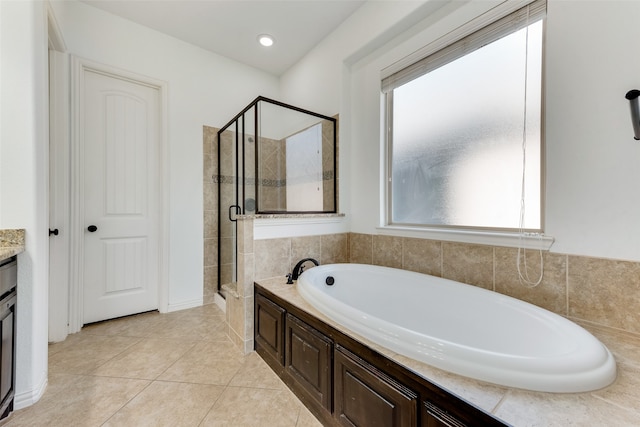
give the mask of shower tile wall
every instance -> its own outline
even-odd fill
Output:
[[[544,273],[540,284],[534,287],[528,287],[519,282],[517,267],[518,249],[400,237],[349,233],[349,262],[389,266],[430,274],[471,284],[514,297],[534,304],[556,313],[573,319],[640,334],[640,262],[604,259],[543,252]],[[528,275],[531,281],[537,281],[540,269],[540,252],[535,250],[521,251],[521,257],[526,256],[527,271],[521,262],[521,272]]]
[[[339,200],[338,193],[338,185],[334,184],[337,175],[335,171],[339,170],[337,151],[335,154],[335,169],[331,169],[334,165],[334,130],[329,121],[322,121],[322,142],[323,186],[323,206],[325,211],[337,210],[334,204],[334,185],[335,185],[335,200]],[[332,117],[336,119],[335,130],[336,140],[335,149],[338,150],[339,144],[337,138],[339,134],[338,124],[339,125],[338,115]]]
[[[287,211],[286,174],[287,170],[286,157],[287,138],[277,140],[261,137],[259,146],[260,154],[260,198],[259,205],[261,211]],[[323,121],[322,126],[323,202],[324,210],[329,211],[334,208],[334,182],[337,173],[333,170],[334,156],[334,149],[333,126],[329,121]],[[338,148],[338,142],[336,137],[336,151]],[[336,136],[338,130],[336,121]],[[337,163],[334,170],[338,169]],[[334,117],[338,120],[338,115]]]
[[[286,140],[277,140],[261,137],[259,149],[260,167],[260,199],[258,204],[261,211],[286,211]]]
[[[206,304],[213,302],[214,295],[217,291],[218,269],[218,252],[217,254],[218,243],[217,239],[218,233],[218,209],[216,181],[212,178],[218,174],[217,161],[217,147],[216,140],[218,129],[213,127],[203,126],[203,203],[204,237],[204,275],[203,302]]]

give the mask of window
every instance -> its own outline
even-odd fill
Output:
[[[537,1],[432,54],[384,79],[382,85],[386,96],[388,140],[388,224],[433,227],[539,231],[542,227],[541,209],[542,185],[542,74],[544,1]]]

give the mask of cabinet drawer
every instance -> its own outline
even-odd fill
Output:
[[[340,346],[336,346],[334,354],[334,404],[335,410],[334,415],[341,425],[347,426],[370,427],[396,427],[415,426],[417,422],[417,395],[413,392]]]
[[[284,366],[284,338],[285,316],[285,310],[281,307],[260,295],[257,295],[255,306],[255,336],[256,346],[259,347],[277,362],[280,366]]]
[[[331,340],[296,317],[288,314],[286,326],[286,358],[285,369],[296,384],[314,400],[330,412],[331,408],[331,361],[333,346]]]

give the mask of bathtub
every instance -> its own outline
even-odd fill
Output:
[[[616,377],[616,365],[613,356],[603,344],[583,328],[565,318],[526,302],[477,287],[424,274],[384,267],[355,264],[332,264],[311,268],[304,272],[297,281],[298,291],[305,300],[335,322],[394,352],[450,372],[500,385],[536,391],[553,392],[584,392],[602,388],[612,383]]]

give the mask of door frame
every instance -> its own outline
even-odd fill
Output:
[[[69,219],[69,111],[68,55],[58,50],[50,49],[49,54],[50,103],[49,150],[49,230],[54,229],[59,230],[59,234],[53,235],[49,234],[49,286],[48,341],[53,342],[63,341],[68,333],[68,310],[69,256],[69,232],[70,228]]]
[[[168,160],[167,103],[168,86],[167,82],[141,75],[75,56],[71,56],[71,131],[70,164],[70,269],[69,292],[69,333],[79,332],[84,323],[83,302],[84,231],[84,177],[83,166],[84,150],[83,145],[84,101],[84,72],[92,72],[148,86],[158,90],[160,101],[160,121],[158,130],[159,142],[159,181],[158,190],[160,213],[158,234],[159,260],[158,306],[160,312],[166,312],[168,308],[169,251],[168,247],[169,233]]]
[[[69,244],[68,236],[69,226],[68,216],[69,204],[69,151],[69,61],[65,42],[50,3],[46,2],[49,61],[49,185],[49,228],[59,228],[60,234],[49,238],[49,258],[48,341],[53,342],[62,341],[68,336],[68,284]]]

